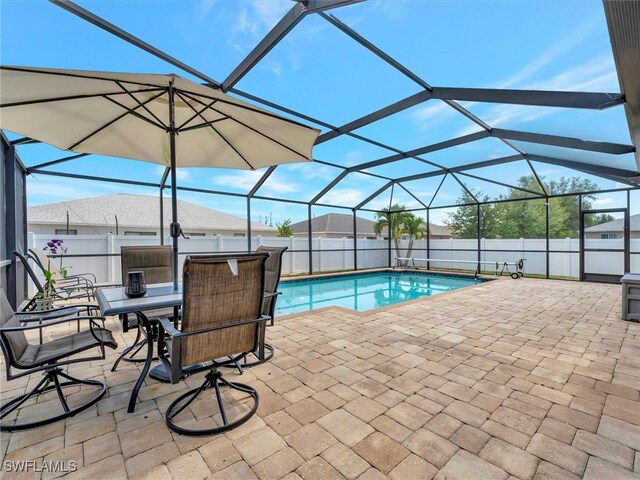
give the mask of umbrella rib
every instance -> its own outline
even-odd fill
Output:
[[[188,127],[183,129],[184,126],[188,124],[197,117],[202,115],[201,114],[210,107],[217,102],[217,99],[214,99],[208,104],[203,107],[200,111],[196,111],[193,116],[188,119],[175,129],[178,131],[187,131],[194,128],[195,127]]]
[[[59,71],[37,68],[22,67],[4,66],[0,66],[0,70],[24,72],[47,75],[68,77],[84,79],[102,80],[110,83],[114,82],[115,78],[102,76],[93,74],[94,75],[81,75],[72,71]],[[125,80],[125,82],[130,84],[164,89],[166,87],[157,84],[132,80]],[[165,83],[168,76],[156,74],[147,74],[161,79]],[[127,73],[122,73],[122,75],[131,75]],[[102,73],[100,72],[91,72],[94,73]]]
[[[307,128],[311,128],[309,126],[295,120],[283,117],[277,114],[253,106],[243,101],[239,100],[236,102],[230,101],[224,98],[212,96],[205,93],[195,92],[185,89],[180,90],[185,94],[194,95],[209,99],[217,98],[220,103],[226,104],[256,113],[270,117],[276,120]],[[229,95],[220,93],[220,95],[225,95],[226,97],[234,99],[234,97],[230,97]]]
[[[212,125],[208,125],[236,154],[251,168],[249,169],[255,170],[255,168],[234,146]],[[181,91],[176,91],[176,93],[192,110],[197,111],[183,96]],[[206,122],[207,120],[201,114],[197,114]],[[197,99],[191,99],[197,102],[203,104]]]
[[[221,118],[214,120],[209,121],[188,127],[180,129],[179,132],[184,132],[193,130],[203,128],[227,119],[230,117],[226,116],[223,118]]]
[[[104,98],[108,100],[125,110],[126,110],[125,114],[130,114],[141,120],[142,120],[163,130],[168,130],[168,127],[161,122],[159,123],[154,122],[152,119],[148,118],[125,105],[109,97]],[[152,101],[162,95],[161,94],[151,99]],[[135,108],[143,107],[143,104],[142,104]],[[145,104],[150,102],[144,102]]]
[[[229,116],[229,119],[262,136],[279,145],[284,148],[301,157],[306,160],[308,160],[307,156],[297,151],[277,140],[265,134],[233,117]],[[188,95],[187,92],[183,92],[192,100],[201,104],[204,103],[197,98],[194,98]],[[222,115],[228,115],[220,111],[215,108],[211,109]],[[265,113],[258,110],[253,110],[254,112],[259,113]],[[286,119],[282,119],[282,117],[274,117],[282,120],[287,121]],[[236,105],[232,103],[228,104]]]
[[[128,111],[124,113],[113,119],[107,123],[83,138],[66,149],[71,150],[93,136],[105,129],[125,116],[134,112]],[[163,92],[155,95],[149,99],[144,103],[148,103],[152,101],[161,96]],[[112,102],[116,102],[114,100],[108,97],[104,97]],[[145,120],[151,123],[147,118],[141,117]]]
[[[122,85],[120,81],[116,81],[115,83],[131,98],[150,115],[160,124],[166,129],[167,128],[162,121],[162,120],[146,107],[146,105],[142,104],[138,98],[136,97],[128,90]]]
[[[92,98],[99,97],[103,97],[106,95],[125,95],[121,92],[106,93],[102,92],[97,94],[75,95],[71,95],[67,96],[43,99],[28,100],[19,102],[7,103],[0,105],[0,108],[21,106],[37,104],[70,100]],[[141,93],[154,92],[163,89],[157,88],[149,88],[151,89],[140,90],[135,93]]]

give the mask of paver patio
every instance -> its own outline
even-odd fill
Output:
[[[261,396],[258,414],[240,428],[216,437],[183,437],[169,431],[162,416],[169,403],[187,387],[183,384],[165,385],[148,378],[134,414],[126,414],[126,403],[140,366],[123,363],[115,374],[109,371],[117,353],[111,351],[107,360],[69,368],[82,376],[106,379],[110,392],[97,405],[73,418],[34,430],[1,435],[2,460],[75,460],[80,468],[68,478],[287,478],[500,479],[608,479],[640,478],[640,324],[620,320],[620,286],[523,278],[519,280],[504,279],[363,315],[336,308],[279,318],[267,335],[278,351],[270,363],[245,371],[241,381],[257,388]],[[2,375],[3,401],[21,392],[36,379],[7,382]],[[108,320],[122,348],[135,337],[132,333],[122,334],[116,318]],[[3,474],[3,478],[51,478],[51,474]],[[188,384],[199,384],[201,375],[189,379]],[[236,371],[229,370],[228,375],[240,379]]]

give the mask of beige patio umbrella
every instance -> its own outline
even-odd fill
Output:
[[[0,127],[65,150],[118,157],[156,163],[171,167],[172,207],[171,235],[173,239],[174,269],[174,286],[177,286],[178,240],[180,229],[177,218],[176,167],[213,167],[251,170],[286,163],[312,160],[312,148],[319,131],[234,98],[213,89],[172,74],[164,75],[52,69],[0,65]]]

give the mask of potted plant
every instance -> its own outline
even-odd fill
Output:
[[[46,270],[44,270],[44,274],[46,282],[43,291],[38,293],[35,303],[36,303],[35,310],[40,311],[46,311],[54,309],[53,302],[54,304],[53,293],[53,286],[56,282],[55,278],[50,270],[50,259]]]
[[[63,267],[63,255],[67,253],[67,247],[63,246],[64,241],[61,239],[51,239],[43,249],[50,256],[60,254],[60,264],[59,271],[62,277],[66,279],[68,272],[68,267]],[[47,269],[50,270],[50,268]]]

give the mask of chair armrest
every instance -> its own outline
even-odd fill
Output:
[[[65,323],[72,321],[86,320],[90,321],[96,320],[105,321],[107,317],[99,316],[79,316],[75,317],[71,317],[63,318],[59,320],[52,321],[45,324],[41,324],[30,326],[11,327],[1,326],[0,328],[0,332],[4,332],[21,331],[46,328],[55,325]]]
[[[80,310],[75,307],[66,307],[45,311],[19,312],[14,312],[20,322],[38,322],[51,320],[77,314]]]
[[[163,328],[173,337],[177,338],[197,335],[205,333],[237,327],[247,325],[262,323],[270,321],[271,317],[263,314],[260,318],[252,320],[247,320],[225,325],[214,326],[188,332],[183,332],[174,328],[170,320],[165,318],[161,318],[160,322]]]
[[[164,317],[160,318],[159,319],[160,323],[164,331],[170,335],[172,337],[181,336],[183,332],[181,332],[174,327],[173,321],[168,318]]]
[[[95,275],[93,273],[87,272],[88,273],[84,273],[69,275],[64,278],[79,278],[87,281],[93,283],[97,283],[97,279]],[[86,278],[88,277],[92,277],[92,279]]]
[[[275,297],[282,294],[282,292],[278,291],[276,292],[269,292],[264,294],[263,296],[266,300],[266,298],[270,298]]]
[[[17,315],[36,315],[39,313],[54,313],[63,310],[76,307],[67,306],[63,306],[65,307],[57,307],[53,309],[45,311],[40,312],[36,311],[20,311],[14,312],[16,316]],[[83,305],[79,305],[83,307],[85,306]]]

